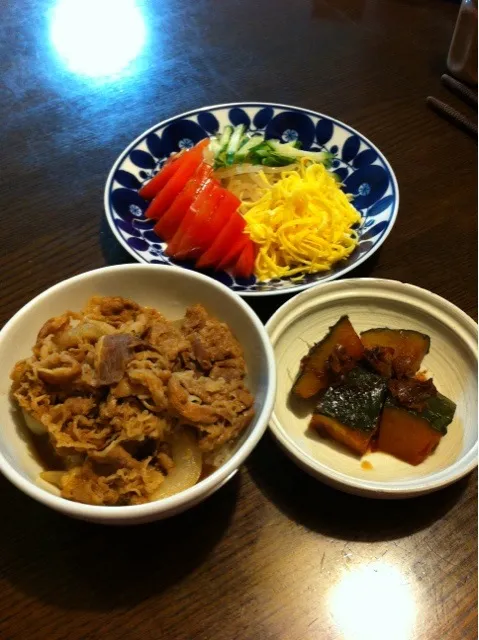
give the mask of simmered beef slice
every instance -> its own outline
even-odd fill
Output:
[[[145,335],[145,340],[159,353],[164,356],[170,365],[177,361],[178,357],[185,352],[191,351],[191,347],[190,343],[180,329],[172,322],[168,320],[160,313],[151,311],[149,327]]]
[[[168,383],[168,398],[170,405],[170,410],[174,412],[182,422],[189,424],[199,430],[200,436],[199,445],[204,450],[210,450],[237,436],[250,422],[254,414],[253,404],[254,398],[239,379],[227,382],[223,377],[215,380],[204,376],[197,377],[193,371],[173,373]]]
[[[221,377],[221,369],[225,370],[224,379],[242,378],[245,374],[245,364],[242,349],[227,325],[210,316],[202,305],[198,304],[188,308],[182,326],[182,331],[192,346],[192,361],[203,372],[212,372],[212,377]]]
[[[133,356],[133,349],[140,344],[139,340],[127,334],[103,335],[96,343],[95,365],[98,385],[108,385],[119,382],[123,377],[128,362]]]
[[[437,396],[437,390],[432,379],[423,380],[413,379],[402,379],[398,380],[389,380],[388,387],[391,394],[399,404],[407,408],[418,411],[422,411],[430,398]]]
[[[117,296],[111,297],[104,297],[94,296],[88,302],[83,311],[84,315],[94,319],[104,321],[115,326],[120,326],[125,323],[136,319],[142,310],[138,304],[131,300]]]

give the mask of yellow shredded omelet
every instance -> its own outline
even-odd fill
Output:
[[[358,233],[351,227],[361,221],[361,217],[350,201],[351,197],[342,191],[336,178],[321,164],[312,164],[305,159],[293,170],[283,171],[278,179],[261,172],[254,178],[261,183],[259,200],[242,199],[242,210],[247,224],[246,231],[259,247],[255,265],[255,273],[260,282],[275,278],[296,276],[299,280],[306,274],[329,270],[337,262],[348,257],[358,244]]]

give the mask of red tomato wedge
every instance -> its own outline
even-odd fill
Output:
[[[212,167],[202,162],[197,169],[194,175],[188,182],[180,193],[175,199],[166,212],[156,224],[154,230],[160,237],[166,241],[170,241],[173,237],[191,205],[194,200],[197,193],[201,188],[203,184],[212,175]]]
[[[203,183],[201,187],[197,192],[194,200],[184,216],[182,221],[168,245],[165,253],[170,256],[175,256],[176,252],[179,248],[182,236],[190,224],[209,197],[214,188],[218,185],[217,181],[213,179],[210,179]]]
[[[148,201],[152,200],[176,171],[180,164],[185,154],[176,154],[168,159],[161,169],[151,180],[141,187],[138,193],[144,199]]]
[[[255,261],[255,247],[253,242],[249,239],[249,240],[243,249],[237,261],[232,270],[233,273],[236,277],[249,278],[253,273]]]
[[[155,219],[159,219],[166,211],[194,174],[197,169],[202,162],[202,149],[197,146],[189,154],[185,154],[180,165],[165,185],[150,204],[145,213],[146,217]]]
[[[146,200],[152,200],[167,183],[181,165],[184,159],[190,155],[194,151],[198,149],[203,150],[209,142],[208,137],[207,139],[202,140],[194,147],[188,151],[170,156],[162,168],[149,182],[142,186],[139,191],[139,195]]]
[[[245,227],[245,222],[243,218],[237,211],[240,201],[231,193],[227,191],[218,208],[218,215],[224,216],[227,221],[211,245],[203,255],[197,260],[196,265],[199,268],[213,267],[218,265],[232,246],[240,236]]]
[[[243,233],[234,241],[234,243],[226,253],[223,258],[220,262],[217,267],[218,270],[223,270],[228,268],[234,265],[240,256],[243,250],[246,246],[248,242],[251,242],[249,236]]]
[[[225,224],[225,219],[223,215],[220,216],[218,211],[221,200],[224,196],[225,190],[219,186],[215,186],[183,233],[178,248],[175,253],[175,257],[182,259],[189,258],[191,259],[196,258],[210,246],[221,229]]]

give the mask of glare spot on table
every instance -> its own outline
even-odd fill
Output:
[[[145,22],[140,9],[134,0],[58,0],[52,10],[50,26],[50,38],[58,57],[70,72],[80,75],[98,78],[114,77],[127,68],[143,49],[146,38]]]

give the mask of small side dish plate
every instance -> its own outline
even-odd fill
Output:
[[[395,175],[387,160],[377,147],[359,132],[332,117],[298,107],[271,103],[245,102],[204,107],[181,114],[159,123],[143,133],[122,152],[113,165],[105,185],[104,204],[107,220],[116,238],[137,261],[153,264],[172,264],[194,270],[194,263],[174,260],[165,255],[165,245],[152,229],[156,221],[145,218],[145,213],[148,203],[139,196],[138,191],[158,170],[171,153],[190,148],[203,138],[211,137],[228,125],[244,124],[248,132],[286,142],[299,141],[304,150],[323,150],[335,153],[332,170],[344,184],[347,192],[353,195],[353,204],[363,217],[359,229],[359,244],[348,258],[329,271],[310,274],[300,281],[289,278],[258,282],[254,276],[248,279],[235,278],[228,272],[208,270],[204,272],[243,296],[268,295],[296,292],[342,276],[361,264],[381,246],[393,227],[399,207],[399,192]]]
[[[435,294],[415,286],[394,281],[377,279],[352,279],[326,284],[298,295],[279,308],[266,326],[275,352],[278,374],[276,400],[270,424],[273,434],[292,459],[310,474],[339,489],[360,495],[379,498],[406,498],[431,492],[455,482],[477,466],[477,324],[461,310]],[[368,453],[361,459],[330,440],[324,439],[307,428],[315,402],[294,398],[290,392],[300,361],[311,345],[321,339],[330,327],[345,313],[358,331],[385,326],[395,329],[414,329],[431,336],[431,350],[422,363],[428,374],[433,376],[438,388],[458,405],[455,417],[435,452],[422,464],[414,467],[382,452]]]

